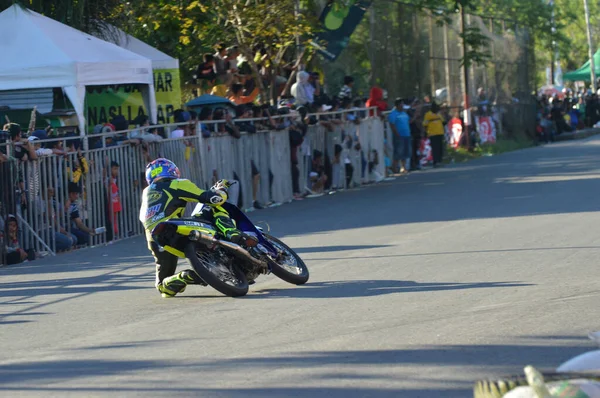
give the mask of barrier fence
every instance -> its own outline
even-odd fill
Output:
[[[230,200],[243,209],[252,208],[255,199],[263,203],[289,203],[296,193],[310,191],[313,154],[318,150],[322,155],[330,186],[341,188],[355,186],[378,179],[385,175],[384,152],[385,130],[383,120],[375,117],[366,118],[357,123],[344,120],[343,112],[331,115],[341,121],[332,126],[308,125],[302,144],[297,149],[297,163],[293,161],[289,129],[260,131],[252,134],[243,132],[238,139],[227,133],[214,132],[208,137],[202,136],[200,123],[195,125],[196,135],[146,142],[142,145],[132,145],[132,141],[123,141],[121,145],[105,146],[110,135],[136,138],[135,132],[129,131],[80,138],[76,137],[39,141],[44,142],[60,142],[55,148],[88,148],[93,139],[101,139],[99,147],[76,152],[38,156],[37,160],[20,161],[13,158],[0,163],[0,211],[1,251],[2,264],[14,252],[5,222],[9,214],[14,215],[18,222],[20,247],[38,255],[51,255],[75,246],[105,244],[112,241],[143,234],[142,224],[138,220],[142,191],[146,185],[144,172],[147,162],[159,157],[169,158],[177,164],[184,178],[188,178],[205,190],[221,178],[237,180],[239,184],[232,189]],[[104,227],[105,231],[91,236],[75,224],[74,218],[79,218],[88,229]],[[81,194],[69,193],[69,186],[79,186]],[[218,122],[202,122],[216,131]],[[168,136],[177,125],[164,126]],[[12,148],[6,144],[1,151],[10,155]]]

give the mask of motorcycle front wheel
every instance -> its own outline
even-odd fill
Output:
[[[200,245],[191,242],[187,244],[184,252],[197,274],[209,285],[226,296],[233,297],[245,296],[247,294],[249,287],[247,279],[243,272],[234,264],[228,260],[229,264],[225,263],[222,256],[218,253],[214,251],[210,251]]]
[[[277,249],[282,253],[279,259],[268,259],[271,267],[271,272],[281,279],[289,283],[297,285],[305,284],[309,279],[309,272],[307,267],[303,261],[294,251],[294,250],[278,239],[268,234],[263,234],[263,236]]]

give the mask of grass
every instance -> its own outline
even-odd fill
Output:
[[[471,151],[469,151],[465,148],[460,148],[456,149],[448,147],[444,163],[461,163],[484,156],[490,156],[535,146],[534,142],[525,138],[512,139],[502,138],[498,138],[497,142],[493,144],[484,144],[475,148]]]

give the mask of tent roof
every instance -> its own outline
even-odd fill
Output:
[[[0,53],[5,61],[0,66],[0,90],[36,88],[115,84],[130,84],[134,83],[153,84],[152,65],[150,60],[120,47],[79,31],[35,12],[14,5],[0,13],[0,36],[9,39],[0,41]]]
[[[563,80],[574,81],[591,81],[591,74],[590,61],[585,62],[579,69],[565,73],[563,76]],[[594,55],[594,61],[595,71],[597,78],[600,77],[600,49]]]
[[[126,33],[120,29],[109,24],[106,28],[106,32],[117,45],[128,50],[151,60],[154,69],[179,69],[179,61],[176,59],[162,52],[148,44]]]

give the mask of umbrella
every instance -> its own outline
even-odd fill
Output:
[[[563,88],[551,85],[546,85],[548,86],[545,86],[540,89],[540,93],[541,95],[545,95],[548,97],[552,97],[557,96],[561,99],[564,98],[564,93],[560,90]]]
[[[188,107],[198,107],[214,105],[228,105],[234,107],[235,105],[230,101],[226,98],[218,96],[208,94],[204,94],[192,100],[185,104]]]

